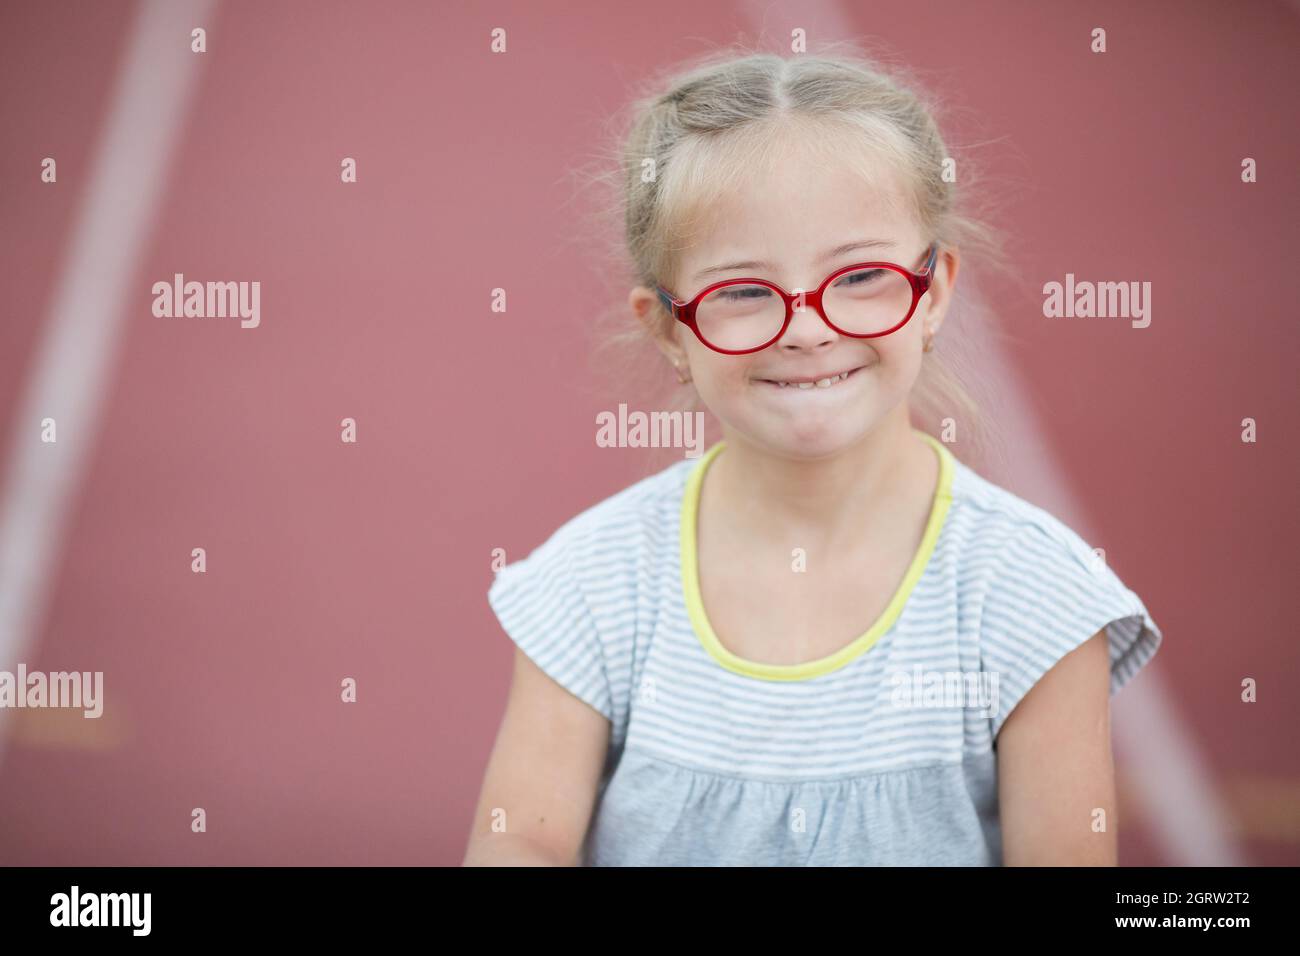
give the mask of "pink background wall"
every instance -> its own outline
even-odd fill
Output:
[[[1014,467],[989,477],[1044,505],[1065,501],[1166,632],[1156,675],[1142,674],[1124,694],[1156,696],[1176,735],[1120,750],[1123,863],[1222,861],[1216,840],[1178,808],[1204,802],[1229,851],[1245,863],[1300,863],[1295,565],[1296,253],[1300,7],[1287,3],[667,3],[223,3],[193,20],[209,37],[119,310],[93,420],[60,419],[60,441],[85,448],[29,631],[0,635],[0,669],[104,670],[108,710],[99,722],[33,712],[0,714],[0,862],[11,864],[457,864],[508,684],[511,647],[485,603],[493,547],[520,558],[567,518],[665,462],[642,451],[595,446],[595,413],[637,398],[600,389],[587,369],[589,311],[565,302],[610,302],[567,174],[597,156],[605,121],[646,74],[736,38],[780,51],[794,26],[808,30],[810,50],[847,34],[886,44],[959,110],[949,141],[976,143],[1029,289],[990,288],[1013,344],[1004,354],[1041,433],[1011,436],[1025,455],[1053,460],[1059,488]],[[39,421],[21,417],[83,210],[136,22],[152,4],[8,2],[0,13],[0,255],[6,280],[0,322],[0,496],[20,502],[19,460],[40,453]],[[1152,282],[1153,325],[1044,319],[1035,288],[1065,276]],[[260,280],[262,323],[152,317],[152,284],[178,271],[195,280]],[[1150,752],[1184,771],[1154,794],[1136,785]],[[1122,714],[1128,740],[1144,734],[1140,708]],[[509,53],[489,53],[489,30],[507,28]],[[1241,678],[1259,680],[1259,703],[1239,703]],[[342,157],[358,159],[359,183],[338,182]],[[342,677],[358,679],[359,703],[338,702]],[[1088,52],[1092,27],[1107,28],[1109,53]],[[339,442],[341,418],[358,420],[358,444]],[[208,574],[190,573],[191,548],[207,548]],[[1258,444],[1239,442],[1240,420],[1259,421]],[[208,833],[190,833],[190,808],[207,809]],[[1259,161],[1259,183],[1239,182],[1244,156]],[[43,157],[58,159],[58,184],[39,181]],[[493,287],[508,289],[508,313],[488,310]],[[14,564],[0,567],[0,587],[19,587]],[[188,25],[171,37],[189,55]]]

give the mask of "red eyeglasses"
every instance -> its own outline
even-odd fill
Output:
[[[769,347],[784,334],[795,312],[811,305],[832,330],[854,338],[871,338],[889,335],[905,325],[931,284],[939,243],[927,247],[925,266],[915,273],[895,263],[874,261],[845,266],[832,273],[814,291],[790,293],[768,280],[753,278],[728,279],[707,286],[688,302],[681,301],[661,286],[655,286],[658,295],[673,317],[689,327],[703,345],[723,354],[747,354]]]

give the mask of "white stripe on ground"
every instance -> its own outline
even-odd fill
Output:
[[[1112,702],[1112,729],[1118,761],[1142,803],[1143,821],[1159,843],[1160,851],[1170,865],[1235,866],[1244,862],[1225,822],[1231,817],[1218,797],[1214,782],[1167,689],[1158,655]],[[1045,431],[1031,411],[1032,402],[1017,373],[990,337],[985,347],[966,351],[978,380],[1002,386],[985,411],[1012,440],[1005,444],[1008,473],[1016,475],[1016,492],[1058,516],[1092,544],[1084,510],[1072,489],[1072,481],[1051,454]],[[807,0],[794,7],[766,0],[739,0],[740,15],[747,19],[753,35],[765,49],[789,49],[791,24],[803,27],[814,40],[810,52],[815,54],[817,36],[833,42],[861,36],[844,4],[831,0]],[[971,303],[978,302],[979,292],[967,280],[962,296]],[[797,18],[768,16],[797,10]],[[956,330],[960,334],[961,316],[954,314]]]
[[[0,670],[12,671],[33,652],[56,578],[71,509],[75,506],[98,431],[99,419],[111,381],[128,291],[136,275],[163,194],[168,168],[200,69],[212,49],[213,0],[146,0],[138,9],[84,188],[66,178],[47,188],[76,190],[83,197],[56,280],[50,311],[43,322],[30,377],[18,403],[0,506]],[[191,53],[190,31],[197,26],[208,30],[209,53]],[[56,420],[57,443],[41,442],[41,421],[47,417]],[[64,161],[64,177],[78,164]],[[0,731],[8,710],[0,707]],[[0,732],[0,758],[7,736]]]

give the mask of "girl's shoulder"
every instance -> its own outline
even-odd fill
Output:
[[[594,559],[600,562],[607,562],[617,553],[626,553],[648,536],[664,530],[680,508],[680,498],[688,471],[697,459],[683,459],[640,479],[597,501],[559,523],[536,550],[562,552],[571,559]],[[604,564],[605,572],[613,570],[609,564]]]
[[[488,601],[508,637],[552,678],[610,720],[615,744],[625,735],[636,650],[637,620],[647,597],[643,579],[663,559],[677,529],[673,522],[690,459],[684,460],[639,480],[568,518],[525,556],[498,568],[488,591]]]
[[[1025,606],[1098,600],[1145,615],[1147,609],[1121,579],[1112,564],[1128,567],[1122,548],[1091,544],[1072,526],[1046,508],[1036,504],[985,477],[956,459],[946,531],[959,586],[981,597],[1025,599]]]
[[[1081,563],[1089,567],[1098,553],[1075,529],[1044,507],[1033,503],[987,478],[954,457],[955,471],[952,486],[952,521],[967,538],[975,538],[985,544],[1006,547],[1033,542],[1042,553],[1038,557],[1068,564]]]

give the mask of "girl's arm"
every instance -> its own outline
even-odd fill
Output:
[[[514,673],[504,716],[487,768],[470,835],[464,865],[578,865],[609,743],[610,722],[601,714],[563,688],[516,647]]]
[[[1110,677],[1107,634],[1104,629],[1065,656],[1034,685],[1005,720],[997,739],[999,798],[1004,865],[1046,865],[1050,866],[1117,865],[1114,771],[1110,735]]]

